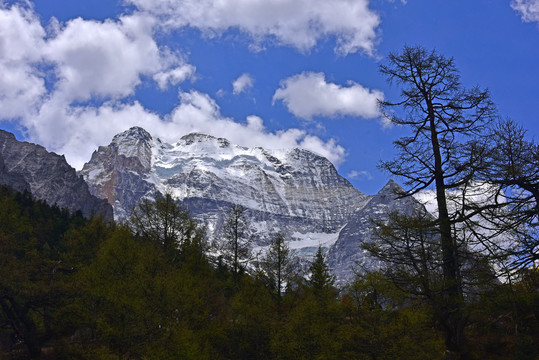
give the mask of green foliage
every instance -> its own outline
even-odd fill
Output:
[[[385,272],[363,275],[339,293],[320,248],[311,267],[308,281],[285,271],[291,258],[282,236],[276,237],[265,259],[264,276],[251,276],[245,273],[234,274],[233,268],[212,266],[206,257],[202,231],[196,227],[174,250],[128,226],[107,223],[98,218],[87,220],[33,200],[27,196],[0,187],[0,349],[9,349],[9,334],[16,328],[24,337],[25,343],[17,345],[12,353],[0,350],[0,358],[21,358],[38,357],[42,349],[44,358],[65,359],[388,359],[443,359],[444,342],[431,307],[419,297],[411,297]],[[470,324],[466,330],[472,345],[470,353],[477,358],[532,358],[537,355],[535,344],[537,330],[537,272],[531,271],[522,275],[517,283],[489,286],[470,305]],[[288,285],[278,294],[278,268]],[[185,224],[190,224],[190,218],[184,218]]]
[[[134,233],[138,236],[161,246],[171,261],[182,261],[182,252],[189,252],[194,247],[204,248],[205,235],[204,231],[190,216],[188,211],[180,206],[171,194],[167,193],[163,196],[158,196],[155,200],[143,199],[135,208],[131,215],[129,223]]]
[[[420,301],[412,301],[408,298],[407,293],[395,286],[394,282],[382,273],[378,272],[359,276],[347,287],[342,303],[348,322],[349,329],[346,333],[348,351],[354,353],[361,353],[368,359],[442,359],[444,350],[443,338],[439,332],[435,330],[432,321],[432,314],[430,308]]]
[[[282,294],[285,289],[285,286],[289,283],[299,270],[290,253],[290,249],[288,247],[282,234],[278,233],[272,240],[269,247],[260,264],[261,276],[271,291],[277,298],[278,302],[280,302]]]
[[[539,354],[537,346],[537,334],[539,334],[539,294],[537,290],[539,286],[539,272],[530,269],[522,271],[518,280],[514,283],[503,284],[492,288],[477,302],[471,306],[471,324],[469,328],[469,334],[476,345],[473,350],[476,358],[502,359],[535,359]]]
[[[40,355],[42,342],[63,332],[61,311],[71,300],[74,295],[71,290],[68,279],[74,270],[71,264],[64,262],[65,247],[63,234],[71,228],[83,226],[84,221],[79,214],[72,215],[56,207],[51,207],[40,201],[33,201],[28,193],[21,194],[0,186],[0,324],[11,332],[17,332],[24,340],[29,356],[36,357]]]
[[[322,248],[319,246],[314,260],[309,269],[310,274],[309,283],[311,288],[317,297],[321,298],[325,298],[330,297],[335,295],[335,287],[334,289],[335,275],[331,274],[328,266],[325,260],[322,252]]]

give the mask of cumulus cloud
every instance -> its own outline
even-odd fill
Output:
[[[511,7],[515,10],[519,12],[523,21],[528,22],[535,22],[539,23],[539,0],[513,0],[511,3]]]
[[[185,64],[178,67],[169,70],[156,73],[153,78],[156,82],[161,90],[165,90],[168,88],[169,84],[174,86],[190,78],[192,78],[196,70],[194,66],[189,64]]]
[[[253,86],[254,82],[254,80],[250,74],[246,73],[244,73],[239,77],[232,83],[233,89],[233,94],[237,95],[247,90]]]
[[[74,106],[68,107],[52,102],[48,102],[43,105],[39,113],[25,120],[28,136],[28,140],[43,145],[50,151],[65,155],[67,161],[76,169],[80,169],[84,163],[88,161],[92,153],[100,145],[105,145],[109,143],[113,135],[123,131],[132,126],[138,126],[154,128],[162,122],[158,115],[152,113],[137,102],[126,104],[117,101],[105,103],[98,107],[88,106]]]
[[[182,61],[181,57],[159,48],[153,37],[156,20],[150,16],[137,13],[120,17],[116,20],[95,21],[79,18],[73,19],[64,24],[53,21],[48,34],[42,26],[38,17],[31,8],[20,5],[0,8],[0,90],[0,110],[3,117],[24,117],[30,110],[40,106],[40,102],[49,100],[62,101],[68,105],[74,102],[83,102],[95,99],[107,100],[123,98],[133,94],[142,76],[153,76],[160,87],[165,87],[167,83],[176,84],[193,75],[194,67]]]
[[[176,141],[181,135],[192,132],[201,132],[220,137],[224,137],[237,144],[249,147],[261,146],[266,148],[279,149],[298,147],[309,150],[326,157],[337,166],[344,161],[346,150],[333,139],[325,141],[315,136],[309,135],[306,131],[294,128],[273,132],[268,131],[264,125],[263,119],[254,115],[247,117],[246,124],[239,123],[230,118],[222,116],[218,105],[209,95],[194,91],[180,94],[180,105],[173,110],[169,117],[169,121],[158,128],[152,130],[161,137],[171,142]]]
[[[273,101],[282,100],[290,112],[299,118],[310,119],[314,116],[323,116],[327,117],[344,116],[353,116],[362,117],[368,119],[376,118],[381,116],[378,107],[378,99],[383,100],[384,96],[382,92],[377,90],[370,90],[354,82],[348,82],[347,86],[343,86],[327,82],[323,73],[305,72],[286,79],[281,82],[281,86],[275,93],[273,97]]]
[[[56,37],[47,42],[45,54],[46,58],[56,66],[56,72],[59,79],[56,91],[66,97],[66,101],[84,101],[89,99],[93,96],[118,98],[133,94],[135,88],[140,82],[140,76],[154,73],[161,68],[159,49],[152,37],[152,28],[154,20],[146,16],[132,15],[122,17],[117,21],[107,20],[103,22],[94,21],[77,18],[69,21]]]
[[[151,16],[139,13],[123,16],[116,20],[95,21],[78,18],[65,23],[53,22],[48,34],[31,8],[20,5],[0,6],[0,120],[17,118],[25,129],[27,140],[41,144],[49,150],[65,155],[70,164],[80,169],[99,145],[108,144],[114,135],[132,126],[141,126],[157,136],[172,142],[187,133],[196,131],[229,138],[232,142],[247,146],[261,146],[269,148],[301,147],[325,156],[338,165],[346,156],[345,150],[332,139],[326,141],[297,128],[272,132],[267,130],[262,119],[256,116],[249,116],[243,124],[222,115],[216,101],[206,94],[197,91],[179,92],[179,104],[168,114],[163,116],[153,113],[131,97],[144,77],[152,79],[162,90],[193,77],[195,67],[184,62],[182,58],[159,46],[154,39],[156,22]],[[238,83],[238,89],[245,90],[250,83],[247,78]]]
[[[346,151],[332,139],[326,141],[311,135],[300,129],[290,129],[273,132],[266,130],[262,118],[255,116],[248,116],[246,123],[239,123],[221,114],[218,105],[209,95],[195,91],[180,92],[180,104],[164,118],[145,109],[140,103],[124,104],[118,101],[106,103],[98,107],[84,106],[66,108],[48,101],[42,108],[39,114],[26,122],[31,140],[44,145],[50,150],[65,154],[69,163],[76,168],[81,168],[84,163],[89,160],[92,152],[100,145],[108,144],[114,135],[132,126],[141,126],[154,135],[168,142],[174,142],[187,133],[198,132],[226,138],[234,143],[250,147],[260,146],[274,149],[300,147],[309,150],[326,157],[337,166],[345,159]]]
[[[0,116],[6,118],[17,118],[25,114],[28,110],[37,107],[41,98],[46,93],[45,82],[40,73],[34,65],[42,61],[42,51],[45,44],[45,32],[35,14],[31,10],[14,6],[10,8],[0,8]]]
[[[125,0],[141,10],[159,17],[163,26],[177,28],[189,26],[200,29],[210,35],[218,34],[232,28],[238,29],[251,36],[257,46],[265,40],[273,39],[282,44],[292,46],[302,51],[308,51],[322,38],[333,36],[336,40],[336,52],[343,55],[362,51],[368,54],[373,54],[377,28],[380,23],[380,17],[369,8],[369,0],[252,0],[248,1],[240,0]]]

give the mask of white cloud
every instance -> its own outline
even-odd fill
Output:
[[[0,8],[0,116],[4,118],[17,118],[24,115],[28,110],[37,107],[41,98],[46,93],[45,82],[37,69],[33,65],[42,61],[42,50],[45,44],[44,40],[45,32],[36,15],[29,10],[15,5],[10,8]]]
[[[168,88],[169,84],[174,86],[190,78],[192,78],[196,70],[194,66],[189,64],[185,64],[175,68],[165,71],[160,72],[154,75],[153,78],[157,83],[161,90],[165,90]]]
[[[280,44],[289,45],[307,52],[321,39],[331,36],[335,37],[337,45],[335,49],[337,53],[345,55],[359,51],[369,54],[373,54],[376,37],[376,30],[380,22],[379,16],[369,8],[369,0],[248,0],[138,0],[125,0],[140,9],[159,17],[163,26],[179,28],[188,26],[200,29],[209,35],[219,34],[231,28],[239,29],[251,36],[255,43],[255,47],[261,47],[262,41],[274,39]]]
[[[290,112],[296,116],[305,119],[310,119],[314,116],[318,116],[333,117],[341,115],[356,116],[368,119],[381,117],[378,106],[378,99],[383,100],[384,96],[382,92],[377,90],[370,90],[354,82],[349,82],[348,87],[326,82],[325,77],[323,73],[305,72],[286,79],[281,82],[281,87],[275,93],[273,97],[273,101],[282,100]]]
[[[360,177],[365,178],[369,180],[372,180],[373,178],[372,174],[368,171],[360,171],[352,170],[345,176],[350,179],[355,179]]]
[[[36,61],[40,59],[40,51],[44,44],[43,39],[45,32],[41,25],[37,16],[29,9],[17,6],[13,6],[10,8],[4,8],[0,7],[0,39],[3,39],[0,43],[0,52],[2,61]]]
[[[220,110],[216,102],[206,94],[192,91],[188,93],[180,93],[181,104],[173,110],[169,118],[169,122],[165,123],[163,128],[154,130],[156,134],[168,141],[176,141],[179,134],[186,134],[192,132],[200,132],[229,139],[233,143],[249,147],[260,146],[273,149],[280,149],[297,147],[304,148],[326,157],[337,166],[344,161],[347,152],[333,138],[326,141],[308,134],[303,130],[293,128],[274,132],[267,131],[262,120],[259,116],[248,116],[246,125],[239,123],[230,118],[224,117],[220,114]]]
[[[347,154],[346,150],[341,146],[337,143],[335,139],[331,139],[326,142],[319,138],[315,136],[311,135],[304,135],[298,140],[298,145],[294,146],[287,146],[287,148],[296,147],[304,148],[327,158],[337,167],[343,162]]]
[[[253,77],[249,74],[248,73],[244,73],[239,77],[232,83],[233,89],[233,94],[237,95],[253,87],[254,81]]]
[[[78,18],[69,21],[56,37],[48,42],[46,48],[46,58],[56,66],[56,72],[59,80],[56,86],[57,96],[63,95],[67,102],[76,101],[85,101],[95,96],[100,97],[120,98],[133,94],[136,86],[141,82],[140,76],[144,74],[149,75],[161,69],[159,48],[152,37],[152,28],[154,20],[146,16],[133,15],[121,17],[119,21],[107,20],[103,22],[85,20]]]
[[[66,107],[62,102],[50,101],[41,107],[39,114],[25,120],[30,140],[44,145],[48,150],[63,154],[71,165],[78,169],[89,160],[92,153],[98,146],[108,144],[114,135],[136,125],[144,128],[153,134],[169,142],[175,142],[182,136],[191,132],[200,132],[226,138],[235,143],[250,147],[260,146],[275,149],[299,147],[310,150],[327,158],[337,166],[345,159],[346,151],[332,139],[326,141],[311,135],[300,129],[290,129],[273,132],[267,131],[261,118],[256,116],[249,116],[245,124],[239,123],[230,118],[222,116],[218,105],[209,95],[194,91],[180,93],[180,104],[168,115],[163,118],[145,109],[140,103],[124,104],[118,101],[109,102],[97,107],[88,106]]]
[[[48,101],[40,110],[39,114],[25,120],[25,125],[28,129],[29,141],[38,143],[46,147],[50,151],[65,155],[68,162],[77,169],[81,168],[83,164],[89,160],[92,153],[100,145],[104,145],[109,143],[113,135],[127,129],[132,126],[140,126],[154,128],[162,122],[159,116],[150,112],[137,102],[130,104],[124,104],[117,102],[106,103],[98,107],[68,107]]]
[[[539,0],[514,0],[510,3],[512,8],[520,13],[523,21],[528,22],[539,22]]]
[[[180,55],[170,53],[166,48],[160,48],[153,38],[155,23],[155,19],[147,15],[135,14],[121,17],[117,20],[94,21],[75,18],[62,25],[54,18],[49,27],[49,34],[43,29],[38,18],[31,8],[14,5],[9,8],[0,8],[0,91],[0,106],[3,116],[22,116],[29,108],[37,106],[41,96],[48,95],[69,104],[75,101],[87,101],[94,98],[105,100],[122,98],[133,94],[143,75],[153,76],[160,87],[166,87],[169,83],[175,85],[193,75],[195,67],[185,63]],[[45,87],[46,77],[50,82],[48,91]]]

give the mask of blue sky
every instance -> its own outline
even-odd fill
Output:
[[[112,0],[82,1],[62,0],[0,1],[0,128],[14,132],[19,139],[35,142],[65,156],[74,167],[80,168],[98,146],[108,144],[113,135],[135,125],[142,126],[155,135],[173,143],[188,132],[197,131],[228,138],[239,145],[278,148],[300,146],[328,157],[359,190],[371,194],[379,190],[389,178],[377,169],[378,160],[394,157],[392,142],[404,132],[383,122],[376,106],[376,98],[396,100],[400,90],[388,86],[377,68],[390,51],[398,52],[405,45],[420,45],[454,58],[465,85],[488,87],[502,117],[510,117],[524,125],[530,136],[537,138],[539,128],[539,0],[249,0]]]

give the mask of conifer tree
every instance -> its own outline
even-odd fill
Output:
[[[286,243],[282,233],[278,233],[271,241],[270,246],[261,263],[261,267],[266,281],[276,296],[279,304],[281,299],[282,294],[287,283],[295,273],[298,270],[290,253],[290,249]]]
[[[441,265],[443,280],[442,298],[445,303],[438,317],[445,331],[447,349],[451,355],[458,359],[468,358],[464,333],[466,318],[463,308],[464,300],[462,286],[460,252],[466,248],[464,235],[458,233],[458,223],[464,223],[485,208],[483,207],[470,211],[466,203],[469,199],[465,189],[470,189],[477,169],[481,164],[482,158],[475,145],[475,139],[484,134],[487,124],[496,119],[496,112],[488,91],[477,88],[467,89],[463,87],[453,59],[423,48],[406,46],[401,53],[390,53],[388,62],[380,67],[380,72],[386,76],[389,83],[394,82],[402,86],[401,99],[396,102],[385,101],[381,103],[387,117],[393,124],[405,126],[412,133],[394,142],[399,154],[394,160],[382,162],[381,167],[392,174],[405,179],[405,185],[410,189],[402,196],[409,196],[432,187],[436,195],[437,213],[435,224],[440,237]],[[460,203],[465,204],[452,211],[451,200],[448,195],[451,190],[461,190]],[[404,114],[394,111],[396,107],[404,110]],[[459,201],[452,202],[458,206]]]
[[[235,278],[240,274],[244,272],[247,262],[251,260],[251,239],[248,234],[248,223],[245,214],[245,208],[240,205],[233,204],[225,215],[225,221],[223,229],[224,244],[221,246],[224,259],[230,267]]]
[[[316,254],[314,262],[310,266],[309,270],[311,274],[309,280],[309,284],[311,288],[317,296],[321,296],[334,293],[334,289],[335,277],[331,272],[324,258],[321,246],[319,246]]]

